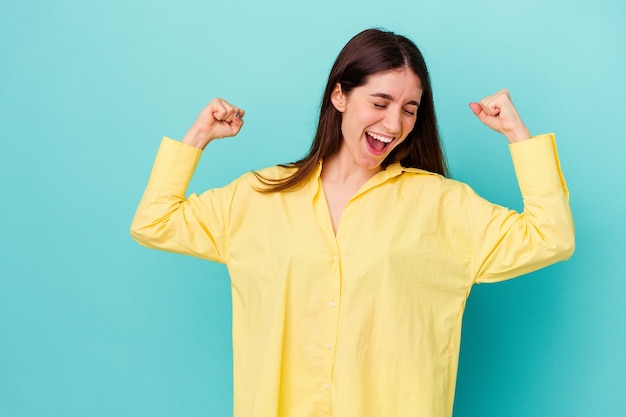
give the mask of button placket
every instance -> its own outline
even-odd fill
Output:
[[[321,346],[325,352],[326,362],[327,360],[326,375],[327,381],[324,380],[323,389],[329,392],[332,381],[332,377],[334,365],[334,350],[336,342],[338,323],[338,305],[340,296],[341,274],[341,266],[340,255],[336,252],[332,252],[331,259],[330,278],[328,282],[327,293],[327,299],[325,305],[323,306],[327,320],[325,343]]]

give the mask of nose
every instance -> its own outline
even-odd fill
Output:
[[[384,128],[388,131],[387,133],[395,135],[399,133],[401,129],[402,123],[402,117],[401,110],[395,109],[387,109],[383,123]]]

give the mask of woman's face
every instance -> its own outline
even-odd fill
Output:
[[[409,68],[401,68],[375,74],[368,77],[367,83],[354,89],[348,94],[343,93],[338,83],[332,95],[332,103],[342,114],[342,129],[343,139],[338,155],[341,160],[369,170],[380,169],[381,164],[394,148],[404,141],[415,125],[416,116],[422,94],[422,82]]]

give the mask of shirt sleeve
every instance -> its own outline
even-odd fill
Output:
[[[237,181],[226,187],[207,191],[200,197],[194,193],[185,199],[185,192],[201,156],[202,150],[168,138],[163,138],[152,171],[147,187],[139,204],[130,229],[131,235],[136,241],[144,246],[193,256],[218,262],[225,263],[226,233],[226,225],[228,221],[228,211]]]
[[[500,281],[531,272],[556,262],[568,259],[573,253],[575,244],[574,227],[569,201],[569,193],[561,169],[553,133],[534,137],[530,140],[509,145],[524,204],[524,211],[520,213],[492,204],[487,204],[480,210],[482,214],[476,232],[472,272],[475,282],[479,283]]]

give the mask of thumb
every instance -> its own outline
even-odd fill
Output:
[[[486,120],[489,116],[484,110],[484,109],[480,104],[475,102],[470,102],[469,106],[474,114],[483,122],[487,121]]]
[[[473,112],[476,116],[479,116],[482,111],[482,107],[478,103],[474,102],[470,102],[469,105],[469,106]]]

